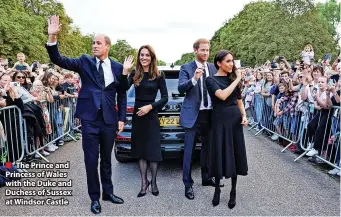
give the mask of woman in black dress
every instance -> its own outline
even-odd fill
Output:
[[[213,106],[211,134],[210,161],[210,173],[211,177],[215,177],[216,185],[214,195],[212,202],[213,206],[217,206],[219,204],[220,196],[220,192],[219,182],[223,177],[232,179],[232,188],[230,192],[230,198],[227,206],[231,209],[236,205],[236,191],[237,175],[247,175],[248,168],[244,138],[242,125],[246,126],[248,124],[244,107],[241,95],[241,73],[234,64],[233,57],[230,52],[223,50],[216,54],[214,61],[215,66],[218,70],[215,75],[206,79],[206,86],[211,97]]]
[[[148,162],[150,166],[152,175],[151,186],[153,195],[157,196],[159,192],[156,182],[157,168],[158,162],[162,161],[161,150],[161,143],[158,113],[158,109],[162,109],[168,101],[168,93],[164,75],[157,69],[157,60],[153,47],[146,45],[140,48],[138,52],[138,59],[135,72],[134,70],[128,77],[129,86],[134,84],[135,88],[135,100],[134,111],[132,119],[132,126],[131,137],[132,141],[131,154],[131,158],[139,159],[139,163],[141,176],[141,190],[138,194],[138,197],[145,196],[150,183],[147,178]],[[132,58],[128,57],[125,63],[132,65]],[[161,94],[161,98],[155,102],[156,97],[159,90]]]

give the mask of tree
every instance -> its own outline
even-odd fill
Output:
[[[193,52],[189,53],[184,53],[181,57],[181,59],[176,61],[175,64],[176,65],[182,65],[189,62],[194,60],[195,58],[195,56]]]
[[[111,47],[109,52],[109,56],[114,58],[117,61],[121,63],[123,63],[126,57],[133,55],[135,58],[136,59],[137,54],[137,50],[131,47],[127,41],[125,40],[117,40],[117,42],[113,45]],[[134,61],[135,63],[137,62],[135,61]]]
[[[340,18],[341,14],[340,15],[341,7],[341,3],[337,3],[337,1],[335,0],[329,0],[325,3],[318,3],[317,5],[317,9],[322,20],[323,20],[327,23],[329,32],[334,36],[337,36],[337,32],[336,30],[337,26],[340,22]]]
[[[306,44],[312,44],[315,52],[315,59],[322,58],[325,53],[332,53],[334,57],[337,52],[337,42],[329,32],[325,23],[320,17],[316,8],[311,6],[310,1],[298,0],[283,0],[274,2],[253,2],[244,6],[243,10],[227,22],[216,32],[211,41],[211,54],[209,60],[212,61],[215,53],[222,49],[230,50],[234,55],[234,59],[240,59],[243,65],[248,65],[263,64],[267,59],[272,59],[277,55],[285,56],[287,60],[294,61],[300,58],[299,55]],[[293,10],[293,6],[298,7]]]
[[[45,49],[43,45],[43,41],[47,38],[44,32],[46,31],[43,24],[44,18],[37,16],[32,16],[26,12],[20,0],[2,0],[2,3],[0,5],[0,12],[1,16],[0,21],[0,56],[6,57],[13,63],[16,59],[16,55],[18,52],[22,52],[26,54],[28,61],[32,61],[36,59],[47,61],[47,55]]]
[[[84,53],[91,54],[91,42],[93,35],[82,35],[79,28],[72,24],[72,20],[66,13],[62,4],[55,0],[1,0],[0,5],[0,56],[3,57],[8,58],[12,64],[16,61],[16,54],[19,52],[23,52],[26,56],[27,62],[30,63],[35,60],[46,63],[50,62],[45,48],[45,44],[47,39],[47,17],[53,14],[59,15],[62,26],[61,32],[58,35],[59,49],[63,55],[71,57],[78,57]]]
[[[162,61],[163,60],[158,60],[158,66],[166,66],[167,65],[166,62]]]
[[[315,3],[311,0],[276,0],[274,1],[278,4],[276,5],[291,18],[293,18],[298,15],[301,15],[307,12],[315,7],[314,4]]]

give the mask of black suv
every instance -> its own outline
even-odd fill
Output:
[[[166,83],[169,96],[168,103],[159,111],[161,147],[163,158],[182,158],[184,147],[184,137],[185,135],[183,127],[179,126],[179,120],[182,103],[185,95],[178,94],[178,83],[180,66],[168,67],[170,66],[158,66],[159,70],[164,72],[166,77]],[[126,162],[130,160],[131,142],[132,113],[134,109],[135,91],[133,84],[127,93],[127,115],[123,132],[118,135],[115,140],[114,152],[117,161],[122,162]],[[197,143],[196,150],[199,151],[201,147],[201,143]],[[156,101],[161,96],[159,91]]]

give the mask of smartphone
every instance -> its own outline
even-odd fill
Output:
[[[317,93],[317,87],[314,87],[313,89],[313,93]]]
[[[23,71],[27,70],[27,67],[23,65],[17,65],[15,68],[16,70]]]
[[[324,56],[324,60],[331,60],[332,54],[325,54]]]
[[[11,87],[18,93],[20,92],[20,83],[18,82],[10,82]]]

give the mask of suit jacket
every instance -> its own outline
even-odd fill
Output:
[[[201,77],[197,84],[193,87],[192,79],[197,68],[196,62],[194,61],[188,63],[181,66],[180,70],[178,88],[179,93],[185,93],[186,95],[182,107],[180,115],[180,125],[187,128],[191,128],[193,127],[198,116],[202,99],[201,92],[201,82],[200,80],[204,77]],[[217,71],[214,65],[210,63],[207,63],[209,71],[209,76],[213,76]]]
[[[110,59],[112,72],[114,77],[114,82],[106,87],[101,80],[96,65],[96,58],[85,54],[78,58],[68,58],[60,55],[57,45],[49,46],[45,45],[50,58],[53,63],[63,68],[79,73],[82,82],[82,86],[78,96],[75,116],[83,120],[90,121],[95,121],[101,101],[102,101],[102,107],[104,120],[106,124],[117,124],[118,121],[125,121],[126,115],[127,97],[126,93],[128,86],[127,76],[122,75],[123,68],[122,64],[116,62]],[[117,107],[116,104],[116,94],[117,96]]]

